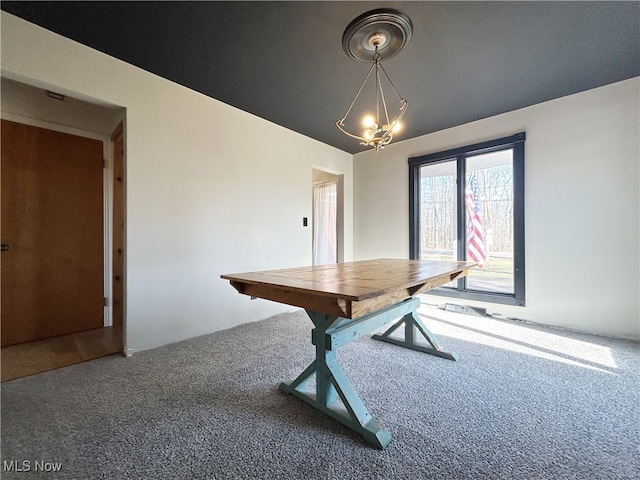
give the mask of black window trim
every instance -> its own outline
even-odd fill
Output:
[[[524,144],[526,137],[524,131],[510,136],[435,153],[409,158],[409,237],[410,259],[419,259],[419,210],[418,206],[419,196],[419,170],[421,166],[452,160],[456,161],[457,174],[456,185],[459,205],[464,205],[464,189],[462,183],[466,177],[464,158],[470,156],[513,148],[514,215],[514,294],[509,294],[466,290],[466,278],[459,280],[457,289],[442,287],[429,291],[429,294],[501,304],[525,306],[525,273],[524,176]],[[464,233],[457,241],[458,258],[463,258],[466,254]],[[458,232],[465,232],[463,215],[458,215]]]

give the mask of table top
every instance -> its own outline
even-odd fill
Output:
[[[370,312],[413,296],[467,275],[469,269],[475,266],[477,262],[454,262],[396,259],[377,259],[371,260],[323,265],[222,275],[221,278],[229,280],[240,293],[296,306],[328,314],[338,315],[347,318],[356,318]]]

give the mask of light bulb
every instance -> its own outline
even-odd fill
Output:
[[[364,117],[362,123],[364,127],[369,128],[373,127],[375,124],[375,120],[373,116],[369,115],[368,115]]]
[[[371,129],[369,129],[365,131],[363,135],[367,140],[372,140],[370,139],[374,138],[374,131]]]
[[[402,128],[402,124],[399,122],[398,122],[393,126],[392,131],[394,133],[395,133],[399,132]]]

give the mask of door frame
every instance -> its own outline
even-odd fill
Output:
[[[113,151],[111,139],[111,135],[103,135],[74,128],[34,119],[7,112],[2,112],[1,119],[23,124],[101,141],[103,145],[103,157],[105,164],[103,171],[103,197],[104,265],[103,269],[104,287],[104,296],[107,300],[112,298],[112,256],[113,234],[112,222],[113,200]],[[104,327],[113,326],[113,313],[110,301],[105,301],[104,314]]]

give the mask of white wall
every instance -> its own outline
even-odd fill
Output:
[[[507,136],[522,131],[526,132],[525,165],[526,307],[511,307],[473,302],[463,303],[486,307],[489,311],[527,320],[601,334],[640,338],[640,212],[639,201],[640,179],[640,78],[636,78],[390,145],[379,153],[369,151],[354,156],[354,248],[356,260],[380,257],[409,258],[408,221],[408,158]],[[438,304],[448,302],[442,297],[430,296],[429,301]]]
[[[130,351],[138,351],[266,317],[293,308],[262,300],[253,301],[237,293],[219,274],[311,264],[311,227],[302,227],[302,216],[311,217],[312,165],[345,174],[345,260],[351,260],[353,248],[352,222],[353,194],[352,156],[178,85],[2,12],[1,76],[96,103],[121,106],[127,109],[125,128],[126,156],[126,283],[125,315],[126,345]]]

